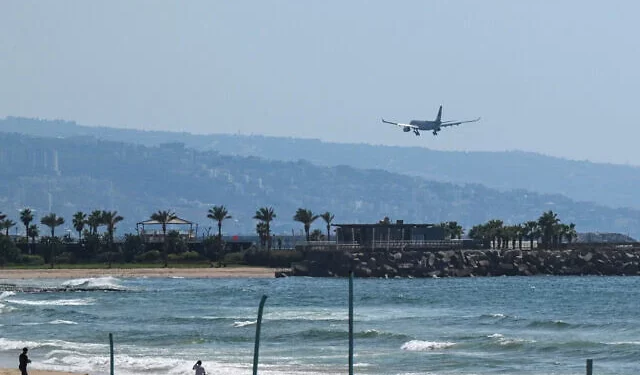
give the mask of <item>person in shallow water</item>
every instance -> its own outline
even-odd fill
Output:
[[[206,371],[205,370],[203,366],[202,368],[202,363],[199,359],[193,367],[193,370],[195,370],[195,375],[206,375]]]
[[[32,362],[31,361],[27,356],[28,348],[24,347],[22,352],[19,356],[19,368],[21,372],[21,375],[28,375],[27,369],[27,365]]]

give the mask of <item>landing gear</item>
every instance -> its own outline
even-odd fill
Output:
[[[437,134],[439,133],[435,130],[433,130],[432,134],[435,136],[439,135]]]
[[[416,136],[420,136],[420,134],[418,130],[416,129],[414,129],[414,132]]]

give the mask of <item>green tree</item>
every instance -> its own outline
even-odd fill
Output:
[[[530,244],[530,249],[533,249],[533,241],[538,238],[540,237],[538,222],[536,221],[528,221],[524,223],[523,228],[523,235],[529,240]]]
[[[334,219],[334,215],[328,211],[320,215],[320,216],[324,221],[326,224],[327,237],[327,241],[330,241],[330,228],[331,224]]]
[[[100,210],[94,210],[87,218],[86,222],[89,228],[90,235],[91,234],[97,235],[98,233],[98,229],[102,224],[103,226],[103,218],[102,211]]]
[[[313,241],[321,241],[325,240],[325,236],[324,235],[320,229],[316,229],[312,231],[310,235],[310,240]]]
[[[39,229],[37,225],[35,224],[31,224],[28,228],[27,232],[28,238],[29,236],[32,240],[32,245],[35,245],[35,240],[39,235]]]
[[[8,238],[10,228],[11,228],[16,225],[16,224],[17,223],[10,219],[5,219],[0,222],[0,228],[4,229],[5,230],[5,234]]]
[[[163,236],[163,249],[164,267],[168,267],[168,250],[166,238],[167,230],[167,224],[178,217],[176,215],[174,212],[167,210],[160,210],[151,215],[150,218],[160,223],[162,228]]]
[[[82,232],[84,228],[87,223],[87,215],[81,211],[77,211],[73,216],[72,222],[74,229],[78,232],[78,236],[79,242],[82,238]]]
[[[55,228],[64,224],[64,218],[58,217],[55,213],[51,213],[41,218],[41,224],[49,227],[51,231],[51,237],[49,240],[51,256],[50,257],[50,264],[52,269],[54,267],[55,259],[55,246],[57,241],[55,241],[56,237],[55,236]]]
[[[208,210],[207,218],[211,219],[217,222],[218,232],[218,238],[220,242],[222,239],[221,231],[222,227],[222,222],[226,219],[230,219],[233,217],[227,213],[228,211],[223,204],[219,206],[215,206]]]
[[[543,213],[538,220],[538,225],[541,232],[542,240],[542,244],[547,250],[551,246],[556,230],[556,226],[560,221],[557,216],[557,214],[550,210]]]
[[[469,230],[468,235],[470,239],[483,242],[488,239],[488,234],[486,225],[482,224],[479,224],[474,226]]]
[[[31,209],[27,208],[25,208],[20,211],[20,220],[23,224],[25,227],[25,237],[27,244],[28,242],[28,229],[31,222],[33,221],[34,217]]]
[[[264,230],[266,237],[267,250],[271,250],[271,238],[270,223],[276,218],[276,214],[273,207],[260,207],[256,212],[253,218],[262,222],[265,223]]]
[[[119,222],[123,220],[123,217],[117,214],[117,211],[102,211],[102,221],[106,224],[107,228],[108,252],[108,267],[111,268],[111,264],[113,249],[114,237],[115,227]]]
[[[485,224],[485,228],[487,237],[492,241],[492,248],[500,248],[502,243],[502,237],[503,221],[498,219],[494,219],[489,221]],[[496,240],[500,241],[496,244]]]
[[[256,232],[258,235],[260,239],[260,243],[262,247],[265,247],[267,242],[268,232],[267,224],[261,221],[256,224]]]
[[[306,236],[306,240],[310,242],[310,227],[313,222],[320,216],[314,215],[312,211],[307,209],[298,208],[292,220],[300,222],[303,224]]]
[[[570,223],[567,227],[567,229],[565,233],[565,237],[568,243],[571,244],[573,240],[577,238],[577,232],[575,228],[577,226],[573,223]]]

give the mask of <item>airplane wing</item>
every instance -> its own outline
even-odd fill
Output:
[[[451,121],[443,122],[440,126],[440,127],[455,126],[465,123],[477,122],[478,121],[482,118],[479,117],[477,118],[472,120],[458,121]]]
[[[394,125],[404,128],[417,129],[419,129],[419,127],[414,125],[398,123],[389,121],[386,121],[383,117],[381,122]]]

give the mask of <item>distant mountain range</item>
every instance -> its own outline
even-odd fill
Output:
[[[429,180],[462,184],[473,183],[504,191],[515,189],[521,189],[533,192],[563,195],[577,201],[587,201],[614,208],[631,208],[640,209],[640,167],[567,160],[538,154],[515,151],[507,152],[462,152],[438,151],[415,147],[397,147],[356,144],[327,143],[318,140],[244,135],[227,135],[223,134],[199,135],[184,133],[148,131],[81,126],[71,122],[41,120],[11,117],[0,121],[0,131],[51,137],[87,137],[122,142],[131,142],[149,146],[172,142],[184,143],[186,147],[201,150],[214,150],[226,155],[253,156],[273,160],[290,161],[305,160],[319,166],[332,166],[345,165],[362,169],[382,169],[390,172],[422,177]],[[571,147],[577,140],[567,139],[567,148]],[[424,143],[438,141],[429,137]]]
[[[215,224],[206,218],[206,211],[214,204],[225,204],[234,218],[225,222],[224,231],[228,234],[249,234],[254,232],[255,223],[252,217],[258,207],[274,206],[277,216],[273,226],[276,233],[298,233],[302,226],[291,219],[298,206],[318,212],[331,211],[336,215],[336,222],[375,222],[385,216],[410,222],[458,221],[466,228],[496,218],[512,224],[535,219],[545,210],[553,209],[563,222],[575,222],[579,232],[594,231],[640,235],[640,210],[608,207],[588,202],[577,202],[559,194],[541,194],[521,189],[500,191],[477,184],[454,184],[376,169],[360,169],[344,165],[320,166],[304,160],[289,161],[269,160],[252,156],[232,156],[206,149],[221,148],[224,139],[237,141],[240,155],[243,138],[249,142],[243,147],[252,147],[250,141],[262,140],[264,148],[271,141],[274,148],[287,149],[270,153],[293,154],[288,158],[305,159],[308,154],[319,154],[310,145],[340,149],[349,145],[334,145],[318,142],[256,137],[224,136],[197,136],[165,133],[126,131],[114,129],[81,127],[69,123],[9,118],[0,122],[0,209],[16,222],[19,208],[30,206],[40,215],[52,211],[65,217],[70,226],[71,215],[78,210],[87,212],[96,209],[118,210],[125,218],[117,232],[133,231],[136,222],[149,218],[150,214],[161,209],[173,209],[182,217],[200,224],[200,232]],[[18,131],[43,133],[44,137],[1,132]],[[103,140],[115,138],[114,134],[129,140],[119,142]],[[327,160],[344,158],[347,163],[348,156],[327,155]],[[290,147],[298,142],[306,145],[307,149]],[[314,227],[322,229],[324,225],[319,220]],[[396,148],[380,147],[386,153]],[[376,146],[355,146],[367,150]],[[217,147],[210,137],[218,139]]]

